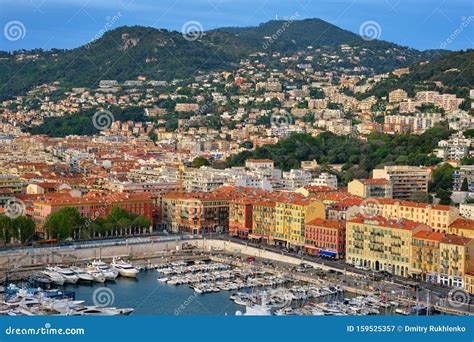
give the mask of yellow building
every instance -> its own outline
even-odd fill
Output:
[[[274,235],[275,243],[278,245],[286,246],[290,248],[303,249],[305,244],[304,233],[306,223],[317,218],[325,218],[325,206],[322,201],[312,199],[303,197],[302,195],[295,194],[285,199],[278,199],[275,205],[275,230]]]
[[[392,196],[390,184],[388,180],[384,179],[356,179],[348,183],[348,192],[353,195],[364,198],[374,197],[391,198]]]
[[[365,214],[365,216],[377,216],[379,215],[391,219],[404,219],[427,225],[431,227],[433,231],[448,233],[450,225],[459,217],[459,212],[457,208],[444,205],[437,205],[408,201],[402,201],[385,198],[368,198],[361,206],[361,212]]]
[[[249,238],[261,239],[267,243],[272,244],[274,243],[275,228],[275,207],[276,203],[273,201],[258,201],[253,204],[252,221],[252,234]]]
[[[469,293],[472,295],[474,295],[474,272],[470,272],[472,273],[466,273],[464,279],[464,289]]]
[[[440,240],[440,269],[439,280],[441,284],[451,287],[463,287],[465,274],[474,271],[474,261],[473,256],[474,240],[469,238],[452,235],[448,235]]]
[[[384,270],[394,274],[407,277],[409,274],[412,251],[411,245],[412,235],[420,231],[428,231],[429,227],[412,221],[400,219],[398,220],[390,220],[383,217],[377,216],[368,219],[360,215],[346,222],[346,262],[376,270]]]
[[[412,236],[412,256],[410,273],[416,278],[433,283],[437,283],[438,279],[440,263],[440,241],[446,236],[443,234],[438,232],[428,231],[419,231]]]
[[[0,174],[0,193],[23,194],[25,191],[27,183],[21,179],[18,175],[10,174]]]
[[[460,218],[456,220],[449,226],[448,230],[449,234],[452,234],[469,238],[474,239],[474,221]]]

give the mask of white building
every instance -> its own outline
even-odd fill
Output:
[[[321,174],[318,178],[314,178],[311,182],[310,185],[315,186],[325,186],[333,188],[337,188],[338,183],[337,181],[337,177],[334,175],[327,173],[321,173]]]
[[[471,204],[460,204],[460,215],[465,218],[471,220],[473,220],[474,218],[474,203],[469,203]]]

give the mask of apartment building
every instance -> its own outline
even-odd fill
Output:
[[[26,188],[27,184],[25,181],[20,178],[20,176],[13,174],[0,174],[0,193],[6,191],[13,194],[20,194],[25,193]]]
[[[463,237],[474,239],[474,221],[473,221],[469,219],[459,218],[452,222],[451,224],[448,228],[448,233],[451,234]]]
[[[454,134],[447,140],[442,140],[438,142],[438,149],[436,149],[436,156],[444,160],[454,160],[459,161],[469,156],[472,143],[472,139],[463,137],[462,131],[458,133]]]
[[[448,233],[450,225],[457,219],[459,218],[459,212],[457,208],[444,205],[437,205],[408,201],[400,201],[392,199],[382,198],[369,198],[361,204],[361,211],[367,216],[382,216],[391,219],[405,219],[430,226],[433,231]]]
[[[391,220],[380,216],[376,216],[369,219],[360,215],[350,220],[346,224],[346,260],[349,264],[358,265],[376,270],[384,270],[397,275],[406,277],[410,274],[412,255],[412,245],[411,247],[412,236],[420,231],[429,231],[429,227],[412,221],[402,219],[396,220]]]
[[[311,186],[321,186],[334,188],[336,189],[338,184],[336,176],[325,172],[323,172],[317,177],[312,179],[310,183]]]
[[[253,221],[253,201],[245,198],[233,200],[229,204],[229,235],[246,239],[252,233]]]
[[[33,201],[33,210],[32,217],[40,232],[49,215],[63,208],[69,207],[73,207],[77,209],[82,217],[93,220],[99,217],[106,217],[113,207],[119,207],[130,213],[144,216],[150,219],[153,226],[154,220],[154,213],[155,207],[152,199],[149,194],[118,194],[105,195],[98,193],[90,193],[83,197],[57,196],[50,196],[41,197]]]
[[[461,191],[462,185],[464,181],[464,179],[467,179],[468,187],[468,191],[470,192],[474,192],[474,165],[467,165],[465,166],[461,166],[459,170],[454,170],[453,175],[453,190],[456,191]]]
[[[412,256],[410,273],[416,278],[428,282],[435,283],[439,283],[440,259],[440,241],[446,236],[443,234],[438,232],[426,231],[420,231],[412,235]]]
[[[447,235],[442,239],[440,241],[440,265],[439,282],[450,287],[464,287],[464,277],[466,273],[474,272],[474,240],[469,238],[452,235]]]
[[[325,218],[325,206],[322,201],[306,198],[300,195],[295,195],[287,198],[276,200],[275,213],[274,238],[275,244],[294,249],[304,249],[304,236],[305,224],[310,221],[317,218]]]
[[[305,250],[308,254],[324,256],[336,258],[342,258],[345,253],[345,222],[333,220],[329,220],[318,218],[307,223],[305,227],[304,237],[305,241]]]
[[[162,201],[162,213],[163,217],[162,222],[163,227],[168,229],[175,233],[188,233],[197,234],[213,232],[221,232],[228,231],[229,221],[229,194],[218,192],[211,193],[170,193],[163,196]]]
[[[275,228],[275,210],[276,202],[268,200],[260,200],[262,201],[257,201],[253,204],[252,219],[252,232],[248,238],[260,240],[267,243],[272,245],[274,244]]]
[[[274,169],[274,163],[272,160],[268,159],[247,159],[245,162],[245,167],[251,170]]]
[[[392,91],[389,94],[389,102],[392,103],[396,103],[401,102],[409,98],[407,92],[401,89],[397,89]]]
[[[289,172],[283,172],[283,176],[282,180],[281,180],[284,185],[285,189],[293,191],[299,188],[304,186],[309,185],[312,180],[311,177],[311,173],[307,171],[291,169]]]
[[[463,218],[470,220],[473,220],[474,218],[474,203],[463,203],[465,204],[460,204],[459,208],[460,214]]]
[[[364,198],[374,197],[387,198],[392,198],[392,191],[389,180],[381,178],[379,179],[356,179],[348,183],[348,192],[353,195]]]
[[[385,166],[384,169],[373,169],[373,179],[384,179],[388,180],[392,191],[392,198],[406,200],[419,200],[424,198],[428,191],[428,182],[430,178],[430,170],[424,167],[406,166]]]
[[[331,220],[346,221],[360,214],[362,209],[360,207],[363,202],[363,200],[359,198],[345,198],[344,200],[332,203],[326,206],[326,215],[327,219]]]

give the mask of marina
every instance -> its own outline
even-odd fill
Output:
[[[317,316],[346,315],[378,315],[397,314],[401,315],[434,314],[434,311],[421,306],[417,307],[407,305],[395,300],[389,300],[381,295],[358,295],[345,290],[338,284],[323,278],[314,277],[309,281],[303,281],[291,273],[280,270],[259,267],[251,263],[228,263],[207,258],[188,260],[161,261],[158,263],[139,266],[118,258],[113,258],[110,264],[100,260],[93,260],[82,266],[50,266],[30,276],[16,285],[12,284],[3,289],[0,315],[127,315],[131,314],[144,315],[291,315],[313,315]]]

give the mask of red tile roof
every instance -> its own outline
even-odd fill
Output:
[[[312,226],[329,228],[338,229],[345,229],[345,222],[336,220],[330,220],[319,218],[317,218],[305,224],[308,226]]]
[[[460,228],[465,229],[474,230],[474,220],[471,220],[460,218],[456,220],[450,225],[450,227],[455,228]]]
[[[429,231],[420,231],[415,234],[414,234],[412,238],[427,240],[434,241],[439,241],[445,237],[445,235],[441,233],[437,232]]]
[[[347,221],[351,223],[373,225],[383,227],[401,229],[412,230],[422,225],[416,222],[410,220],[402,219],[396,220],[388,219],[384,217],[380,216],[376,216],[368,218],[361,215],[359,215]]]
[[[456,245],[463,246],[467,244],[472,241],[472,239],[455,235],[454,235],[448,234],[450,235],[446,235],[440,242],[446,244],[451,244]]]

